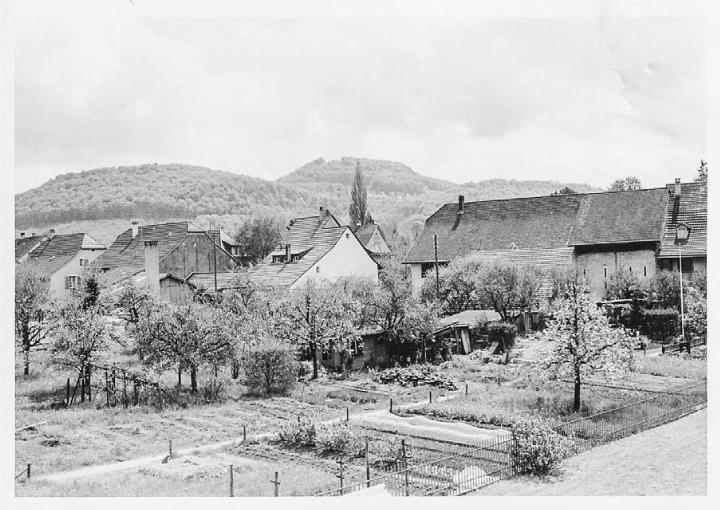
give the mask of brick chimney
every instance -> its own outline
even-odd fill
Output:
[[[674,196],[676,197],[680,197],[681,195],[681,182],[680,178],[676,178],[675,180],[674,187]]]
[[[132,238],[138,237],[137,236],[139,232],[139,223],[137,220],[133,220],[131,223],[132,233]]]
[[[458,198],[458,209],[457,214],[460,215],[464,214],[464,197],[463,195],[459,195]]]
[[[144,257],[146,282],[149,287],[159,292],[160,282],[159,257],[158,242],[155,240],[146,240],[144,243]]]
[[[291,246],[290,244],[286,244],[285,247],[285,262],[287,263],[291,262]]]

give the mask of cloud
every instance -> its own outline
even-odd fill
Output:
[[[399,160],[420,172],[460,182],[491,177],[582,181],[601,186],[631,172],[649,185],[659,185],[677,175],[690,176],[704,152],[705,118],[704,24],[695,20],[651,19],[495,19],[491,20],[381,19],[304,19],[26,18],[16,29],[16,184],[18,191],[39,184],[59,172],[146,162],[185,162],[270,178],[278,177],[321,155],[330,158],[351,155]]]

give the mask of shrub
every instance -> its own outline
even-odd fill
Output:
[[[685,302],[686,310],[686,330],[690,336],[706,339],[707,333],[707,301],[701,292],[692,287],[688,289]]]
[[[280,394],[290,394],[297,379],[298,366],[293,349],[277,340],[263,340],[248,352],[244,361],[244,372],[245,378],[244,383],[251,393]]]
[[[679,299],[680,295],[679,284],[679,279],[676,272],[663,270],[657,272],[646,281],[646,287],[650,298],[657,302],[658,306],[664,308],[672,308],[679,309]]]
[[[491,344],[497,341],[503,347],[503,351],[512,347],[517,334],[517,329],[514,324],[511,324],[503,322],[496,322],[487,324],[488,340]]]
[[[398,384],[402,386],[406,386],[429,385],[451,390],[456,390],[458,387],[454,380],[442,374],[437,372],[437,367],[430,365],[421,365],[413,367],[397,368],[392,368],[380,371],[370,371],[371,375],[373,381],[385,384]]]
[[[641,323],[641,333],[647,336],[657,342],[666,342],[676,336],[678,331],[679,317],[677,310],[671,309],[650,309],[644,311]]]
[[[205,385],[201,386],[200,397],[206,403],[215,403],[224,401],[226,397],[226,388],[222,381],[215,378],[213,378]]]
[[[569,440],[554,431],[548,425],[538,421],[529,420],[516,423],[512,429],[512,443],[511,452],[517,472],[522,474],[545,475],[555,470],[563,459],[569,456],[571,452]]]
[[[318,427],[316,439],[316,446],[319,452],[326,454],[340,454],[352,456],[360,456],[364,455],[364,441],[359,437],[358,433],[345,424],[334,424],[336,425],[322,426]]]
[[[316,440],[318,432],[318,427],[314,420],[305,419],[301,419],[297,422],[291,422],[282,427],[278,433],[278,440],[285,444],[293,446],[301,446],[314,447],[316,444]]]

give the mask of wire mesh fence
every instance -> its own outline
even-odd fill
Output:
[[[385,468],[382,474],[359,482],[347,483],[340,487],[316,493],[315,496],[339,496],[349,494],[380,485],[391,495],[408,496],[459,495],[476,490],[516,473],[516,468],[512,455],[513,437],[504,436],[430,460],[413,464],[412,459],[404,457],[402,461]],[[565,423],[554,428],[558,433],[572,439],[574,453],[579,453],[597,445],[619,439],[678,419],[706,406],[707,400],[707,390],[705,381],[662,393],[631,403]]]

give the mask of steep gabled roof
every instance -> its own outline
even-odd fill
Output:
[[[665,228],[663,234],[659,258],[678,258],[679,250],[675,242],[675,232],[677,224],[683,222],[691,228],[690,236],[687,243],[681,247],[683,256],[707,256],[707,183],[703,182],[681,183],[681,197],[676,197],[673,192],[673,185],[668,186],[669,199],[666,212]]]
[[[43,240],[41,244],[30,253],[29,259],[36,263],[41,270],[47,274],[51,275],[70,261],[82,249],[105,249],[105,246],[88,234],[82,233],[74,233],[72,234],[61,234],[50,236]]]
[[[458,203],[446,204],[428,218],[420,236],[405,258],[404,263],[430,262],[434,260],[433,234],[438,234],[438,260],[445,261],[477,251],[520,249],[548,249],[566,247],[581,203],[582,195],[561,195],[538,197],[470,202],[465,203],[463,214],[458,214]]]
[[[46,238],[46,236],[30,236],[26,237],[15,238],[15,259],[19,260],[41,244]]]
[[[577,219],[571,233],[569,246],[608,244],[615,244],[650,241],[658,242],[662,235],[665,211],[667,207],[668,195],[666,188],[656,188],[643,190],[615,192],[593,193],[582,195],[582,204],[578,211]]]
[[[381,238],[387,247],[388,243],[383,231],[379,225],[374,223],[359,226],[351,227],[354,233],[363,246],[372,253],[374,252],[369,245],[373,237],[377,233]],[[388,250],[389,252],[389,245]]]
[[[103,269],[130,268],[142,269],[144,265],[144,240],[157,240],[160,260],[170,253],[177,244],[185,238],[189,229],[189,221],[178,222],[150,225],[142,225],[138,227],[138,235],[133,237],[131,228],[126,230],[118,236],[108,249],[96,259],[96,265]]]
[[[261,263],[251,269],[250,274],[253,278],[277,285],[291,285],[305,273],[335,246],[345,232],[352,233],[348,227],[338,226],[319,228],[315,226],[326,222],[322,219],[314,216],[315,222],[311,221],[306,218],[298,225],[296,221],[283,239],[284,244],[291,244],[291,251],[296,252],[295,247],[301,247],[305,253],[299,261],[285,263],[272,263],[272,253]]]

